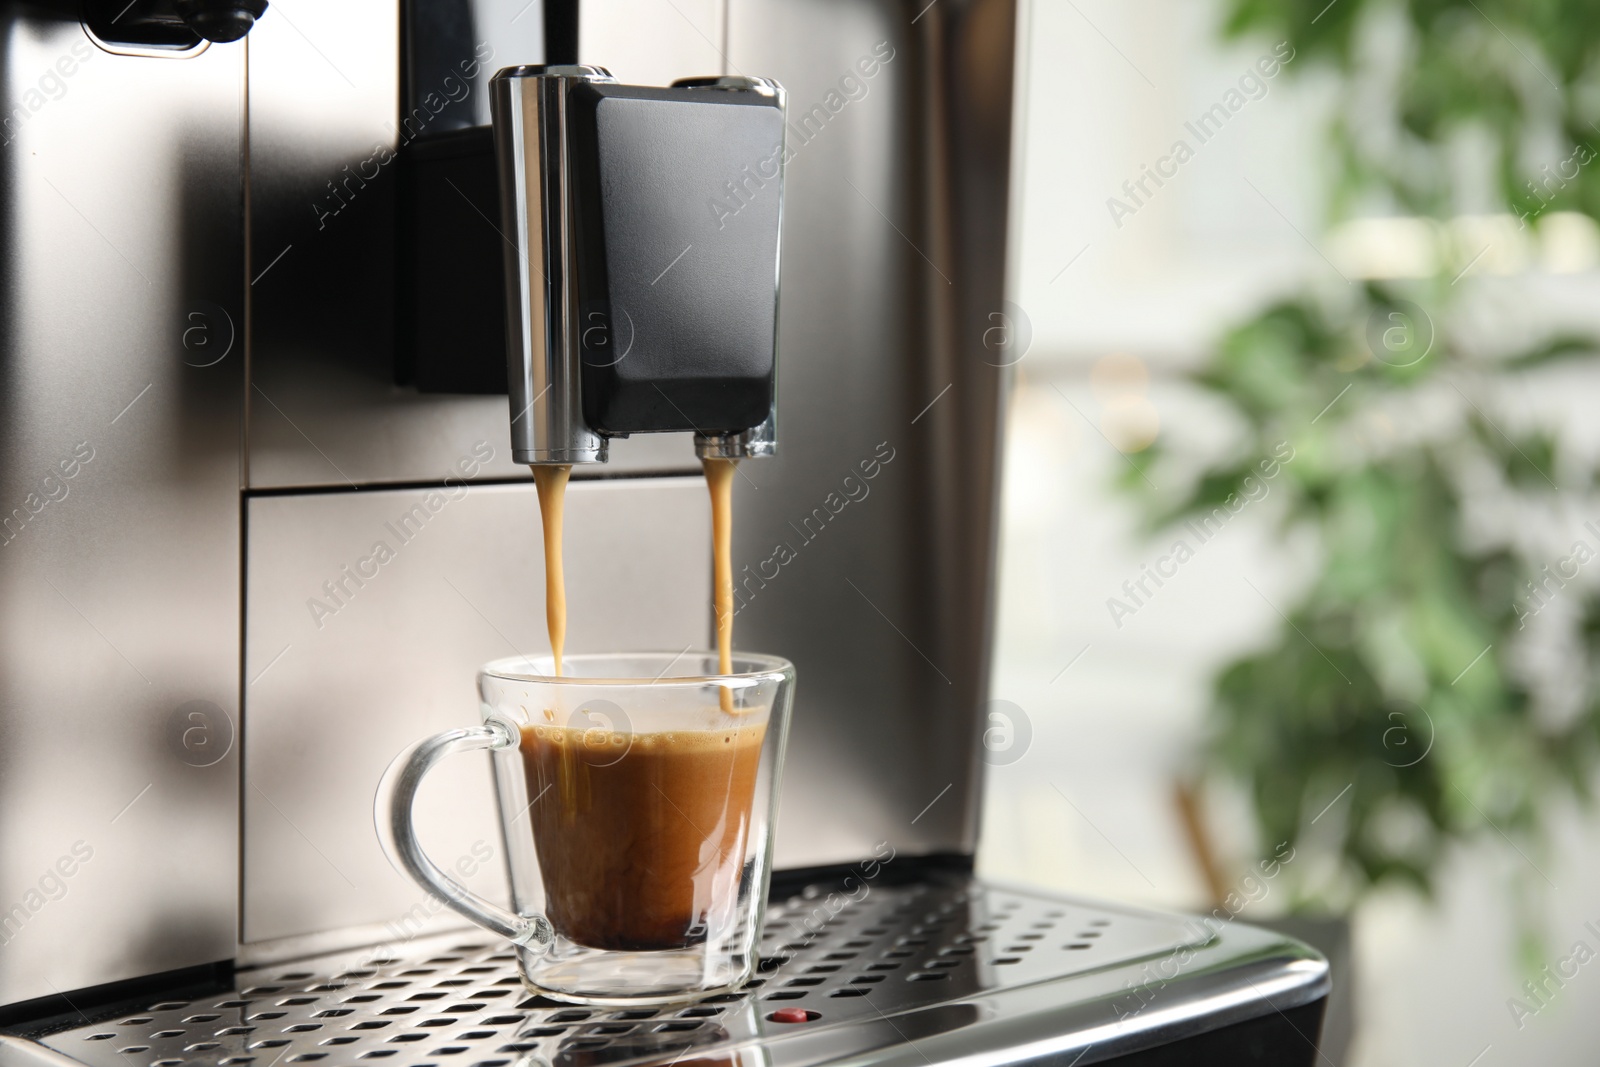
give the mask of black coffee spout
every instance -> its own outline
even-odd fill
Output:
[[[692,79],[665,88],[619,85],[597,67],[535,67],[506,69],[495,76],[495,123],[505,223],[517,246],[507,251],[512,447],[519,463],[603,462],[606,440],[635,433],[693,431],[700,455],[734,458],[771,454],[776,440],[776,326],[785,121],[783,92],[774,82],[745,78]]]

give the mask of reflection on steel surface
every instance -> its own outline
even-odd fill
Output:
[[[238,724],[240,404],[244,367],[240,351],[219,359],[228,330],[219,319],[202,340],[191,312],[243,320],[243,46],[213,47],[180,61],[106,53],[89,41],[74,5],[24,5],[0,8],[0,260],[0,426],[0,796],[0,1004],[232,957],[237,939],[238,749],[222,742]]]
[[[897,887],[858,881],[854,901],[838,907],[818,888],[773,904],[768,912],[760,977],[741,994],[718,996],[690,1006],[620,1010],[566,1005],[526,994],[508,948],[473,935],[442,935],[357,956],[331,957],[240,973],[234,990],[149,1004],[141,1012],[60,1031],[42,1039],[50,1048],[94,1067],[166,1067],[309,1062],[411,1064],[453,1062],[488,1067],[541,1062],[559,1067],[658,1062],[806,1064],[913,1046],[937,1063],[969,1039],[995,1062],[1039,1057],[1046,1041],[1055,1055],[1093,1041],[1105,1050],[1213,1026],[1307,1003],[1326,992],[1326,965],[1304,948],[1238,926],[1211,937],[1195,920],[1099,907],[955,881]],[[1119,1025],[1115,1003],[1152,963],[1181,949],[1194,954],[1193,969],[1151,994],[1146,1008]],[[817,1015],[804,1025],[772,1021],[773,1012],[802,1007]],[[1258,989],[1246,1004],[1239,989]]]

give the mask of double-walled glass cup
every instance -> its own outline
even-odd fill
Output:
[[[568,655],[557,678],[550,657],[520,657],[488,663],[478,675],[483,725],[440,733],[413,746],[393,763],[378,794],[377,820],[381,838],[395,864],[461,915],[516,944],[521,974],[531,989],[558,999],[604,1005],[644,1005],[689,1000],[739,988],[753,973],[770,872],[772,831],[794,679],[793,666],[775,657],[735,654],[732,674],[718,675],[715,652]],[[417,840],[411,815],[419,785],[429,770],[450,754],[490,750],[515,911],[468,892],[426,857]]]

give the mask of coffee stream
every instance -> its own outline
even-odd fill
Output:
[[[564,514],[564,497],[571,470],[569,465],[532,465],[541,514],[544,544],[547,627],[554,663],[554,674],[560,678],[563,673],[562,663],[566,631],[566,600],[562,554],[562,533]]]
[[[737,460],[705,458],[702,464],[712,503],[713,547],[713,587],[720,675],[732,674],[731,650],[734,604],[731,556],[731,491]],[[721,710],[733,713],[733,691],[725,687],[720,690]]]
[[[562,552],[564,496],[572,468],[568,465],[532,465],[543,527],[547,624],[556,677],[564,675],[562,665],[567,619]],[[731,491],[737,460],[706,458],[702,462],[712,504],[713,548],[713,586],[718,652],[718,672],[723,675],[732,674],[732,638],[734,603],[731,552]],[[722,711],[734,712],[733,691],[723,687],[720,698]]]

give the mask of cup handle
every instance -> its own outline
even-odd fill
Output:
[[[502,749],[519,743],[517,737],[503,722],[491,721],[484,726],[450,730],[420,741],[393,761],[379,787],[375,815],[380,840],[391,861],[430,894],[472,922],[532,952],[543,953],[553,941],[553,929],[544,915],[520,916],[462,887],[426,856],[414,831],[413,808],[418,790],[426,774],[447,757],[457,753]]]

